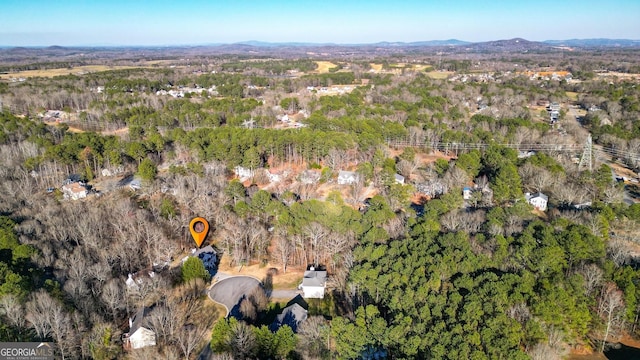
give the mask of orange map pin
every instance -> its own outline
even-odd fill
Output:
[[[209,225],[207,220],[201,217],[196,217],[191,220],[190,225],[190,232],[198,248],[202,245],[203,242],[206,237],[209,230]]]

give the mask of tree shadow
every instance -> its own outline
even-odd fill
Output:
[[[620,343],[616,344],[609,344],[612,346],[604,352],[605,357],[610,360],[621,360],[636,359],[640,359],[640,348],[631,347]]]

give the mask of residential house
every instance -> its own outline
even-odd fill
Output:
[[[396,173],[394,176],[394,179],[397,184],[403,184],[405,183],[405,179],[404,176],[401,175]]]
[[[355,184],[358,180],[359,182],[359,176],[356,172],[348,171],[340,170],[342,171],[339,171],[338,179],[337,181],[339,185],[346,185]]]
[[[303,298],[323,298],[325,290],[327,275],[327,271],[321,271],[317,270],[316,271],[314,267],[310,267],[310,269],[304,273],[302,284],[298,287],[303,291]]]
[[[243,166],[236,166],[234,169],[235,174],[242,180],[245,180],[253,177],[254,175],[254,170],[242,167]]]
[[[463,190],[462,195],[463,193],[463,199],[466,200],[470,200],[472,197],[473,191],[471,187],[464,187]]]
[[[62,191],[65,199],[78,200],[84,198],[88,195],[88,191],[86,187],[79,182],[74,182],[72,183],[66,184],[62,186]]]
[[[123,344],[126,349],[138,349],[150,346],[156,346],[156,335],[154,331],[144,326],[144,319],[146,315],[148,315],[150,309],[143,307],[133,316],[135,317],[129,319],[129,324],[130,328],[129,332],[123,335]]]
[[[317,170],[305,170],[300,173],[299,177],[299,181],[304,184],[314,184],[318,183],[321,177],[321,172]]]
[[[129,273],[126,281],[125,279],[125,283],[128,289],[133,290],[139,290],[141,286],[145,286],[145,283],[150,283],[155,276],[156,275],[154,271],[141,270],[133,274]]]
[[[277,331],[282,325],[288,325],[296,334],[300,324],[306,320],[308,316],[308,311],[304,307],[299,304],[294,302],[293,304],[289,305],[283,309],[281,313],[277,315],[275,320],[270,327],[272,331]]]
[[[211,275],[214,275],[217,269],[218,262],[217,253],[214,248],[210,245],[205,247],[197,250],[195,249],[192,250],[192,256],[197,257],[201,260],[204,266]]]
[[[519,159],[528,158],[532,156],[536,155],[536,151],[519,151],[518,156],[517,156]]]
[[[548,196],[540,192],[538,192],[533,194],[527,193],[525,195],[525,199],[538,210],[542,211],[546,211],[547,209],[548,200]]]
[[[274,183],[279,182],[283,180],[289,175],[289,171],[285,169],[286,170],[280,170],[280,171],[269,168],[266,172],[267,177],[268,177],[270,182]]]

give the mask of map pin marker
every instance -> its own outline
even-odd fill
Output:
[[[209,230],[209,226],[208,221],[201,217],[196,217],[191,220],[190,225],[190,232],[198,248],[200,247],[206,237]]]

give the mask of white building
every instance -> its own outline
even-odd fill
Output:
[[[156,335],[154,331],[143,326],[144,317],[147,313],[148,309],[144,307],[134,315],[134,317],[129,319],[130,330],[129,333],[124,334],[123,340],[124,346],[133,349],[138,349],[150,346],[156,346]]]
[[[530,203],[533,206],[538,210],[542,211],[546,211],[547,209],[548,200],[548,196],[540,192],[538,192],[533,194],[527,193],[525,194],[525,198],[529,204]]]
[[[62,191],[65,199],[76,200],[87,197],[88,191],[85,186],[82,185],[78,182],[74,182],[72,183],[66,184],[62,186]]]
[[[303,298],[323,298],[325,290],[326,283],[327,273],[326,271],[316,271],[314,267],[311,267],[309,271],[305,271],[302,283],[299,287],[303,292]]]
[[[346,171],[341,170],[339,173],[337,181],[339,185],[348,185],[356,183],[359,179],[359,175],[355,172],[350,171]]]

